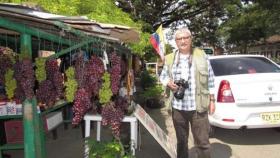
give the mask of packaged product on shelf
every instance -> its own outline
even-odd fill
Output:
[[[0,103],[0,116],[8,115],[7,114],[7,109],[6,102],[2,101]]]
[[[22,104],[16,104],[16,114],[18,115],[22,115]]]
[[[17,113],[16,108],[16,104],[13,100],[13,102],[7,102],[7,114],[10,115],[16,115]]]

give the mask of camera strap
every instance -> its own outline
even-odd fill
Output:
[[[188,71],[189,75],[188,76],[188,80],[186,81],[190,82],[191,77],[191,73],[192,59],[192,54],[190,54],[188,58],[188,67],[189,73]]]
[[[187,81],[189,82],[191,78],[191,73],[192,59],[192,53],[190,53],[190,55],[188,57],[188,76]],[[178,67],[180,59],[180,53],[181,52],[177,51],[173,60],[174,60],[173,63],[175,62],[175,57],[176,59],[176,71],[178,71]],[[182,71],[181,74],[182,76]]]

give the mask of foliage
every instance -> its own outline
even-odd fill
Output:
[[[161,96],[161,95],[163,92],[164,91],[162,85],[155,84],[154,86],[149,87],[144,91],[142,91],[144,92],[140,94],[142,98],[143,97],[146,98],[146,99],[154,97],[158,97]]]
[[[136,158],[130,153],[125,153],[123,146],[121,142],[117,140],[115,140],[108,142],[98,142],[92,139],[87,139],[87,142],[90,149],[89,150],[89,158],[115,158]]]
[[[140,35],[140,41],[139,43],[129,44],[129,45],[134,52],[137,52],[137,56],[138,55],[142,57],[146,54],[144,53],[150,52],[151,49],[152,51],[152,47],[149,41],[151,35],[150,34],[150,33],[145,32],[141,32]]]
[[[165,29],[168,27],[174,31],[176,27],[184,25],[190,28],[195,38],[193,43],[197,46],[208,45],[215,47],[220,46],[229,48],[242,45],[245,52],[247,45],[268,37],[275,34],[280,34],[280,30],[279,26],[280,22],[280,9],[279,11],[280,1],[270,0],[265,1],[261,0],[218,0],[214,1],[204,0],[184,0],[180,1],[176,0],[144,0],[95,0],[94,3],[89,0],[79,1],[81,0],[52,0],[48,1],[42,0],[23,0],[20,2],[32,2],[41,6],[52,13],[75,16],[80,15],[85,15],[94,20],[100,22],[117,24],[130,26],[135,28],[141,32],[141,42],[128,45],[143,58],[146,53],[147,58],[154,57],[152,54],[153,50],[149,42],[149,35],[156,30],[161,23]],[[2,2],[19,2],[16,0],[10,0]]]
[[[105,72],[102,77],[103,83],[102,82],[102,87],[99,91],[99,100],[101,104],[106,105],[104,104],[109,103],[113,94],[110,87],[111,82],[110,81],[110,74],[107,72]]]
[[[15,93],[15,89],[17,88],[17,84],[16,81],[13,76],[14,75],[14,71],[10,69],[8,69],[5,75],[5,87],[8,98],[8,99],[12,99],[13,98]]]
[[[141,74],[140,83],[142,88],[145,89],[149,87],[151,87],[156,84],[157,79],[155,78],[157,77],[152,76],[147,70],[143,70]]]
[[[67,81],[65,83],[65,88],[66,86],[65,92],[66,100],[69,102],[73,102],[74,100],[75,94],[77,90],[78,86],[78,84],[76,80],[75,79],[75,71],[73,67],[69,67],[66,71],[65,74],[66,72]]]
[[[257,19],[263,19],[264,17],[260,14],[256,12],[252,12],[253,8],[249,7],[244,11],[244,13],[237,16],[231,20],[227,22],[225,26],[227,26],[228,30],[227,30],[230,35],[228,39],[227,40],[227,44],[241,45],[242,44],[245,46],[249,44],[254,42],[264,36],[263,27],[263,23],[258,22]]]
[[[36,58],[35,61],[36,68],[35,73],[36,78],[38,81],[40,83],[45,80],[46,80],[47,76],[46,78],[46,72],[45,68],[46,58]]]
[[[169,27],[173,30],[178,26],[184,25],[190,28],[193,34],[194,38],[193,44],[196,46],[209,45],[214,47],[219,46],[223,47],[228,46],[232,46],[243,45],[244,49],[249,44],[272,35],[280,33],[279,25],[280,21],[280,9],[279,11],[280,1],[268,0],[269,1],[255,0],[235,0],[231,1],[225,0],[218,0],[214,1],[204,0],[187,0],[183,1],[171,0],[167,1],[161,0],[156,1],[152,0],[143,1],[141,0],[134,1],[130,0],[116,0],[120,3],[117,5],[126,12],[130,13],[135,19],[140,19],[148,24],[144,26],[146,29],[151,28],[148,32],[154,32],[161,23],[165,27]]]

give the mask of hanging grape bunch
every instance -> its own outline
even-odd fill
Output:
[[[57,96],[57,98],[61,98],[63,95],[63,77],[62,73],[59,72],[59,68],[58,63],[56,59],[51,59],[46,61],[46,65],[47,79],[51,81],[54,87],[53,94],[54,92]]]
[[[85,87],[90,96],[97,96],[100,88],[101,86],[101,80],[103,75],[105,71],[103,63],[101,59],[94,55],[93,55],[90,60],[86,63],[86,70],[85,77],[87,82],[87,86]]]
[[[67,81],[64,83],[66,88],[65,91],[66,100],[69,102],[73,102],[74,100],[75,94],[78,87],[78,84],[76,80],[75,79],[75,71],[73,67],[72,66],[68,68],[65,73],[66,73],[66,75]]]
[[[14,71],[12,69],[8,69],[5,75],[5,87],[8,98],[8,99],[12,100],[10,99],[13,99],[15,93],[16,85],[17,87],[16,81],[13,76],[14,75]]]
[[[120,108],[124,113],[127,113],[128,111],[129,106],[127,98],[121,96],[117,96],[115,100],[115,106]]]
[[[17,86],[15,87],[17,87],[15,91],[15,98],[20,100],[23,101],[24,101],[25,97],[25,95],[20,83],[21,79],[20,69],[21,65],[20,67],[20,61],[18,60],[16,60],[16,62],[13,67],[14,71],[14,78],[15,76]]]
[[[6,54],[4,54],[5,50],[5,48],[1,47],[0,48],[0,84],[4,84],[4,78],[5,78],[4,76],[6,72],[8,69],[13,67],[13,63],[10,57]]]
[[[36,78],[38,81],[40,83],[45,80],[46,80],[47,76],[46,78],[46,71],[45,66],[46,62],[46,58],[39,57],[41,58],[36,58],[35,61],[36,68],[35,73]]]
[[[77,125],[82,121],[83,117],[90,107],[91,104],[90,99],[88,94],[84,88],[80,88],[76,93],[74,102],[73,109],[74,116],[72,122],[73,125]]]
[[[35,74],[33,69],[32,62],[30,58],[24,58],[20,61],[19,62],[19,70],[16,72],[18,73],[16,79],[18,79],[17,82],[19,82],[22,89],[24,93],[25,98],[30,99],[34,96],[34,90],[33,92],[35,81]]]
[[[116,95],[117,95],[119,90],[121,77],[121,59],[114,51],[111,55],[110,53],[111,70],[110,68],[111,80],[111,89],[113,94]]]
[[[85,64],[83,56],[84,55],[80,52],[79,52],[77,58],[75,60],[75,65],[74,63],[75,69],[75,78],[78,83],[78,87],[83,87],[83,88],[87,86],[84,79],[84,72],[85,74],[84,69]]]
[[[56,99],[56,94],[52,92],[55,88],[50,80],[45,80],[40,83],[38,88],[36,92],[36,98],[37,98],[39,103],[46,104],[48,106],[52,106]]]
[[[102,79],[103,81],[101,89],[99,91],[99,102],[104,106],[111,101],[112,93],[110,86],[110,74],[107,72],[106,71],[103,75]]]
[[[114,102],[110,102],[104,107],[103,107],[101,115],[102,117],[102,125],[107,126],[105,125],[109,125],[112,130],[112,134],[117,138],[119,138],[120,134],[120,132],[121,122],[124,116],[124,112],[119,107],[115,106],[115,104]]]

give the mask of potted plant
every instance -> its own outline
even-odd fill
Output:
[[[163,89],[161,85],[157,84],[153,85],[155,86],[151,86],[146,89],[146,90],[141,93],[141,95],[144,99],[145,101],[145,105],[150,108],[159,108],[163,105],[162,101],[162,97]]]
[[[132,152],[125,152],[124,148],[122,144],[119,140],[113,139],[112,141],[104,142],[98,142],[93,139],[88,138],[87,141],[86,141],[89,148],[89,158],[137,158],[130,153]]]

